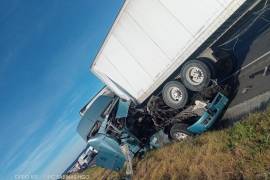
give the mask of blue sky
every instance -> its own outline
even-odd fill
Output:
[[[123,1],[119,0],[78,0],[74,1],[60,0],[48,0],[44,1],[28,0],[0,0],[0,119],[1,123],[0,130],[0,179],[14,179],[16,174],[44,176],[60,174],[74,159],[86,145],[76,133],[76,127],[79,121],[79,109],[104,85],[89,72],[89,67],[100,47]]]

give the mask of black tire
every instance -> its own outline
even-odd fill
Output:
[[[173,140],[180,141],[185,139],[193,135],[189,132],[188,131],[187,129],[188,125],[186,124],[181,123],[177,123],[173,125],[170,130],[170,136]]]
[[[168,106],[174,109],[178,109],[182,108],[187,104],[188,98],[188,94],[187,90],[183,84],[177,81],[171,81],[167,83],[166,83],[164,87],[163,86],[162,94],[163,100],[167,106]],[[178,94],[174,96],[175,95],[172,95],[176,93]],[[177,96],[179,97],[174,97]],[[175,91],[176,91],[175,93],[174,92]],[[180,92],[180,96],[179,94]]]
[[[187,61],[183,66],[181,70],[181,79],[183,83],[186,87],[192,91],[201,91],[209,85],[211,77],[211,71],[209,67],[203,61],[197,60],[189,60],[191,61]],[[203,77],[199,76],[198,79],[190,74],[192,70],[199,72],[200,75],[203,75]],[[196,69],[198,70],[200,71],[196,71]]]
[[[211,74],[211,79],[213,79],[217,78],[217,73],[216,69],[217,69],[215,62],[209,58],[203,57],[198,58],[199,61],[203,61],[203,63],[207,65],[210,70]]]
[[[217,65],[216,64],[217,68],[217,71],[220,72],[218,75],[220,79],[222,79],[226,78],[226,77],[231,75],[235,70],[236,72],[237,67],[236,63],[233,62],[235,62],[232,58],[229,58],[221,60],[216,63]]]

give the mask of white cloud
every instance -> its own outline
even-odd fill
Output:
[[[74,161],[74,158],[78,156],[78,155],[82,150],[82,146],[85,146],[85,142],[79,136],[75,136],[70,140],[71,141],[64,146],[58,156],[52,161],[48,164],[48,165],[43,171],[43,177],[47,177],[51,175],[61,175],[66,168],[70,165],[70,163]]]
[[[9,123],[9,127],[6,127],[7,131],[12,131],[5,134],[11,134],[14,129],[22,128],[22,134],[15,139],[12,146],[5,155],[5,157],[1,157],[0,165],[1,167],[0,174],[11,167],[19,163],[18,167],[10,173],[19,173],[33,172],[43,166],[51,155],[51,154],[61,143],[71,131],[75,131],[75,127],[77,123],[74,118],[79,118],[77,106],[74,106],[85,93],[79,90],[76,92],[70,93],[76,84],[77,76],[80,66],[77,66],[71,63],[73,61],[66,61],[66,65],[73,67],[69,77],[74,77],[73,79],[69,79],[63,75],[62,78],[57,79],[51,85],[51,81],[55,79],[56,75],[65,67],[60,64],[52,67],[49,72],[45,74],[40,83],[50,90],[54,90],[53,85],[59,86],[59,81],[62,87],[55,92],[54,97],[44,97],[44,96],[31,99],[31,102],[27,102],[23,108],[17,109],[11,116],[12,121]],[[18,160],[25,152],[29,152],[29,147],[25,147],[28,141],[37,134],[39,130],[43,128],[44,124],[46,124],[50,117],[50,115],[53,110],[52,106],[60,103],[62,98],[68,97],[66,95],[71,94],[71,100],[63,109],[63,111],[55,123],[55,127],[51,130],[40,140],[40,144],[31,151],[31,148],[29,154],[23,162],[19,162]],[[64,47],[54,54],[54,58],[55,62],[59,62],[59,60],[74,59],[80,59],[82,50],[88,48],[89,42],[92,39],[89,36],[89,32],[85,31],[80,37],[74,37],[74,40],[71,40],[66,43],[66,47]],[[24,41],[9,53],[6,57],[4,66],[0,68],[0,74],[5,72],[9,68],[11,68],[14,61],[19,59],[20,52],[28,42],[26,37]],[[20,128],[15,120],[22,120],[26,118],[23,113],[32,113],[33,111],[41,114],[34,116],[30,116],[33,120],[31,120],[31,124],[21,124]],[[40,95],[46,94],[47,89],[41,90]],[[42,26],[39,25],[40,33],[35,36],[42,35]],[[39,21],[43,23],[51,18],[46,18]],[[74,111],[76,111],[76,116],[72,117],[69,117]],[[71,138],[70,142],[75,140]],[[69,124],[66,122],[72,122]],[[19,133],[13,133],[16,135]]]
[[[43,116],[44,119],[38,120],[33,123],[28,127],[23,136],[18,138],[18,139],[14,144],[12,148],[6,156],[2,158],[1,163],[1,170],[3,173],[7,173],[7,170],[15,164],[20,164],[16,169],[9,173],[12,175],[21,173],[25,174],[26,173],[30,173],[35,171],[42,167],[49,157],[53,154],[49,154],[64,143],[62,143],[65,139],[68,143],[70,141],[65,137],[70,136],[71,137],[75,135],[76,136],[75,130],[78,122],[78,110],[74,108],[74,107],[84,93],[80,93],[76,92],[71,95],[71,101],[65,106],[63,111],[60,115],[55,121],[55,124],[51,130],[48,130],[48,133],[40,139],[40,144],[31,151],[30,147],[25,147],[25,145],[29,139],[33,136],[35,136],[42,127],[49,119],[49,117]],[[18,159],[22,156],[23,152],[27,152],[30,151],[30,153],[26,159],[22,162],[18,162]]]
[[[37,173],[37,171],[45,166],[48,166],[47,161],[51,159],[51,157],[55,156],[57,155],[52,153],[58,148],[63,148],[61,142],[68,137],[70,137],[70,131],[73,131],[77,123],[75,120],[74,122],[67,125],[66,123],[60,122],[58,123],[57,127],[56,127],[49,132],[44,138],[40,145],[35,148],[32,152],[27,158],[27,159],[22,162],[11,174],[15,175],[16,174],[33,174]],[[74,135],[73,138],[67,140],[69,144],[74,141]]]

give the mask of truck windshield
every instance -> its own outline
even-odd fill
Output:
[[[109,119],[114,116],[117,106],[118,106],[119,98],[115,98],[105,109],[101,114],[102,119],[103,118],[106,118],[107,115]]]
[[[88,135],[87,136],[87,141],[92,137],[96,135],[101,125],[101,122],[99,121],[98,120],[90,131]]]
[[[97,129],[100,129],[100,123],[102,123],[105,119],[106,118],[102,117],[101,116],[114,100],[116,98],[108,96],[104,96],[102,95],[95,99],[95,101],[89,106],[88,107],[86,111],[82,114],[81,119],[77,128],[77,131],[84,140],[87,141],[87,138],[89,138],[89,136],[93,136],[96,133]]]

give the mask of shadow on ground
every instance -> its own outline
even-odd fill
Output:
[[[222,86],[227,86],[225,94],[229,97],[230,101],[229,104],[232,102],[238,93],[240,84],[239,77],[241,73],[241,68],[252,62],[253,61],[249,59],[255,59],[262,55],[255,51],[259,51],[261,54],[262,49],[269,51],[269,47],[266,47],[265,43],[258,42],[254,43],[256,41],[263,41],[270,37],[270,5],[266,4],[263,9],[259,9],[252,13],[243,21],[238,23],[233,29],[240,29],[234,33],[230,32],[227,33],[232,35],[227,35],[227,39],[225,42],[224,40],[216,43],[214,49],[216,57],[221,57],[219,61],[216,66],[217,71],[223,73],[217,74],[217,79],[219,79],[219,84]],[[243,112],[243,114],[236,116],[231,119],[224,119],[218,122],[214,128],[215,130],[229,127],[242,118],[248,114]],[[258,106],[248,112],[263,111],[270,104],[270,100],[262,103]],[[254,44],[261,44],[262,47],[254,47]]]

